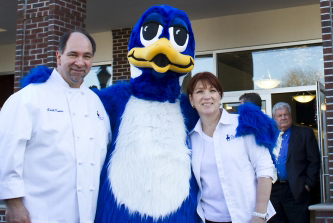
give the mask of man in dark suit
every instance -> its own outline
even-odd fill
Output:
[[[279,139],[277,141],[277,145],[273,152],[275,158],[274,163],[276,167],[278,179],[273,185],[270,199],[276,211],[276,215],[272,217],[269,223],[305,223],[309,222],[310,218],[308,207],[310,204],[310,192],[314,187],[318,178],[320,167],[320,156],[317,142],[312,129],[309,128],[292,125],[291,110],[289,104],[283,102],[279,102],[273,106],[273,119],[277,122],[279,130],[281,131]]]

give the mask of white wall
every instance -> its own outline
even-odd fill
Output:
[[[305,40],[321,39],[321,27],[320,8],[319,4],[298,7],[274,10],[252,13],[227,16],[214,18],[191,21],[196,41],[196,52],[204,51],[225,49],[249,46],[262,45],[287,42],[291,42]]]
[[[0,75],[3,74],[13,74],[15,69],[15,57],[16,45],[14,44],[10,44],[8,45],[0,45]]]
[[[97,46],[96,52],[94,56],[93,63],[102,63],[104,62],[111,63],[109,62],[113,60],[113,55],[112,57],[113,51],[113,43],[112,32],[110,31],[106,31],[108,32],[95,33],[91,34],[95,41]]]

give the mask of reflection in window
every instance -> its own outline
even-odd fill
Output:
[[[231,102],[227,103],[223,103],[223,108],[230,113],[237,113],[237,107],[242,104],[239,102]],[[261,112],[262,111],[265,115],[266,113],[266,100],[262,100]]]
[[[215,74],[215,72],[213,66],[213,59],[212,55],[198,55],[200,56],[196,56],[195,61],[195,65],[192,71],[191,70],[192,76],[200,72],[202,72],[207,71],[212,73]]]
[[[217,54],[218,76],[221,81],[225,91],[251,90],[256,89],[267,89],[272,88],[314,85],[318,81],[324,84],[324,72],[322,46],[318,44],[314,45],[306,45],[263,50],[236,52]]]
[[[186,92],[187,85],[193,75],[198,73],[201,72],[207,71],[212,73],[215,74],[214,68],[213,65],[213,55],[200,55],[195,57],[194,67],[192,71],[187,74],[183,81],[182,88],[183,91]]]
[[[254,75],[253,80],[264,79],[270,79],[268,75],[269,73],[272,79],[276,79],[280,81],[279,87],[289,87],[313,85],[318,81],[324,84],[324,74],[322,46],[299,46],[301,47],[288,48],[284,48],[262,51],[254,52],[252,53],[254,68]],[[260,89],[256,85],[254,89]]]
[[[108,86],[112,85],[112,67],[109,65],[104,65],[102,66],[93,66],[90,71],[87,75],[84,80],[84,83],[87,87],[92,88],[97,87],[95,88],[101,89],[101,84],[99,80],[97,75],[102,71],[102,67],[105,66],[106,66],[106,71],[110,74],[110,78],[106,81],[106,86]],[[103,85],[103,81],[102,79],[102,83]]]

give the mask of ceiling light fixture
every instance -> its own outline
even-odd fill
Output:
[[[0,28],[0,32],[6,32],[7,30]]]
[[[260,88],[267,89],[271,89],[276,87],[280,84],[280,80],[274,79],[272,79],[270,74],[268,70],[268,78],[264,79],[260,78],[259,80],[255,80],[254,83],[254,84]]]
[[[303,94],[304,95],[300,95],[298,94],[294,96],[291,97],[298,102],[303,103],[307,103],[311,101],[315,98],[315,95],[313,95],[310,93],[305,95],[304,91]]]

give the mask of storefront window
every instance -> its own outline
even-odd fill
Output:
[[[198,74],[196,73],[207,71],[212,73],[215,74],[213,62],[213,55],[209,54],[211,55],[199,55],[195,57],[195,63],[194,67],[192,71],[188,73],[184,79],[182,87],[182,89],[185,93],[186,92],[186,88],[188,83],[193,75]]]
[[[318,81],[324,84],[324,72],[322,46],[317,44],[315,45],[307,45],[260,50],[239,52],[223,53],[217,55],[218,63],[219,78],[223,85],[225,91],[249,90],[258,89],[267,89],[283,87],[289,87],[313,85]]]

